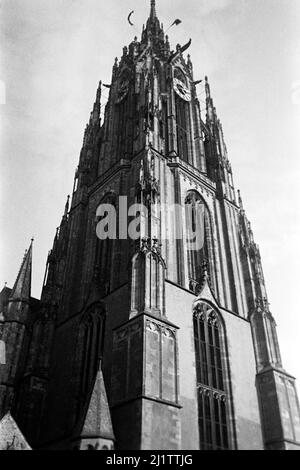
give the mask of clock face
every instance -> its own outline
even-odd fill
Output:
[[[124,100],[128,93],[129,89],[129,80],[127,79],[121,79],[119,85],[118,91],[117,92],[117,96],[116,103],[118,104],[122,102]]]
[[[177,94],[183,99],[186,101],[191,101],[191,95],[190,91],[186,85],[180,80],[178,78],[174,78],[174,89]]]

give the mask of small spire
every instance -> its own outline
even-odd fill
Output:
[[[151,5],[150,18],[153,19],[157,17],[156,10],[156,4],[155,0],[151,0]]]
[[[162,39],[161,38],[163,34],[163,30],[158,19],[156,11],[156,5],[155,0],[151,0],[151,6],[149,18],[148,18],[145,31],[143,30],[142,40],[147,40],[147,41],[151,38],[154,40]],[[144,34],[146,30],[147,34]]]
[[[205,86],[206,96],[207,98],[211,98],[210,90],[210,86],[208,81],[208,77],[206,75],[205,77]]]
[[[29,300],[31,295],[31,284],[32,262],[32,256],[33,238],[32,240],[29,249],[25,251],[24,259],[23,260],[15,283],[11,295],[11,299],[16,299]]]
[[[211,92],[210,87],[207,76],[205,76],[205,82],[206,102],[206,107],[207,119],[207,123],[211,124],[214,122],[216,122],[216,110],[214,106],[213,100],[211,96]]]
[[[242,210],[244,209],[243,205],[243,201],[242,199],[240,190],[237,190],[238,195],[238,199],[239,205]]]
[[[89,130],[89,126],[90,125],[86,124],[86,129],[85,127],[83,142],[83,146],[87,145],[88,135]]]
[[[92,391],[88,398],[88,406],[85,413],[83,423],[80,423],[81,429],[78,429],[83,441],[86,439],[85,436],[94,436],[99,439],[103,438],[111,441],[115,441],[111,417],[103,374],[100,363]]]
[[[166,50],[168,54],[170,52],[170,48],[169,37],[170,36],[166,35],[165,40],[166,46]]]
[[[69,207],[70,195],[68,195],[67,198],[67,202],[66,202],[64,215],[65,217],[67,216],[69,211]]]
[[[93,126],[97,125],[100,119],[101,109],[101,97],[102,85],[102,81],[100,81],[98,86],[97,91],[96,98],[94,103],[93,110],[91,113],[90,122],[90,124],[95,125]]]
[[[96,104],[98,104],[99,105],[101,101],[101,93],[102,81],[100,81],[98,87],[96,97]]]
[[[116,73],[118,69],[118,57],[116,57],[114,63],[112,71],[112,72],[113,77]]]
[[[190,54],[188,54],[187,57],[187,64],[189,69],[192,76],[193,78],[193,65],[192,63]]]

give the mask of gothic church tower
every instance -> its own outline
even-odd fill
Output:
[[[259,251],[244,210],[240,194],[236,194],[221,123],[217,115],[207,78],[205,77],[206,109],[201,109],[190,56],[183,57],[190,43],[172,50],[157,15],[155,1],[151,0],[150,14],[140,40],[136,38],[115,62],[103,122],[101,118],[101,81],[85,134],[71,200],[67,204],[48,259],[42,295],[38,310],[32,313],[30,343],[26,348],[26,362],[16,383],[12,413],[32,448],[53,449],[93,448],[142,449],[300,449],[300,415],[294,380],[283,368],[276,332],[276,324],[269,307]],[[140,236],[135,239],[129,238],[122,216],[129,211],[129,221],[133,220],[133,204],[142,204],[145,209],[139,217]],[[105,239],[98,238],[95,231],[110,209],[116,220]],[[0,331],[5,331],[19,305],[12,300],[0,321]],[[190,242],[196,232],[200,242],[194,247]],[[170,217],[170,207],[178,207]],[[17,341],[12,334],[9,341]]]

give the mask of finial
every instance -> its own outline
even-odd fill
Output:
[[[241,209],[244,209],[243,204],[243,203],[240,190],[237,190],[238,196],[239,205]]]
[[[97,103],[100,102],[101,98],[101,90],[102,86],[102,82],[100,79],[97,91],[96,100]]]
[[[118,57],[115,57],[113,68],[113,75],[116,71],[118,66]]]
[[[4,288],[8,287],[7,286],[7,282],[4,282]]]
[[[67,201],[65,207],[65,211],[64,216],[67,216],[69,209],[69,207],[70,195],[67,196]]]
[[[205,78],[205,83],[206,97],[209,98],[210,98],[211,94],[210,96],[210,86],[208,81],[208,77],[206,75]]]
[[[86,124],[86,127],[84,132],[83,145],[86,145],[87,141],[89,126],[90,125]]]

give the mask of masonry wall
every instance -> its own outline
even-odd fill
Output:
[[[231,313],[220,310],[225,324],[230,378],[232,393],[232,403],[235,419],[236,448],[240,450],[246,450],[263,449],[258,400],[255,386],[256,370],[251,331],[249,322]],[[166,287],[166,312],[169,320],[179,327],[178,331],[179,402],[182,406],[180,413],[181,423],[181,449],[199,449],[199,437],[197,417],[198,411],[196,388],[195,351],[194,347],[192,306],[196,296],[179,287],[167,282]]]
[[[253,344],[250,323],[242,318],[227,312],[221,310],[222,315],[225,322],[230,370],[236,429],[238,450],[256,450],[263,449],[263,444],[260,417],[258,399],[256,387],[256,369]]]

